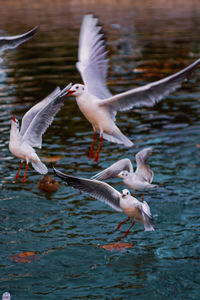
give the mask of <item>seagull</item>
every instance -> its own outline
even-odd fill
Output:
[[[149,164],[148,161],[149,156],[151,155],[153,151],[153,147],[149,147],[142,150],[136,154],[135,159],[136,157],[137,168],[135,172],[134,173],[133,167],[131,162],[128,158],[122,159],[113,164],[109,167],[95,175],[90,179],[94,180],[92,179],[101,180],[105,180],[109,178],[118,177],[123,179],[123,183],[129,187],[130,188],[136,190],[134,191],[142,190],[143,192],[143,201],[144,199],[144,193],[146,189],[151,189],[156,188],[159,186],[157,185],[151,184],[153,180],[154,173]]]
[[[146,201],[142,202],[138,201],[135,197],[131,196],[130,191],[126,189],[122,190],[122,193],[118,192],[118,191],[108,184],[101,181],[81,178],[62,173],[62,172],[54,168],[53,168],[56,175],[66,182],[70,186],[88,194],[96,199],[106,203],[107,204],[117,211],[125,213],[128,217],[127,219],[119,224],[116,229],[117,231],[121,226],[121,225],[132,218],[133,220],[132,224],[126,232],[123,237],[127,236],[130,230],[134,225],[136,220],[137,220],[144,224],[145,231],[152,231],[154,230],[152,222],[152,217],[149,206]]]
[[[0,52],[2,52],[8,49],[13,49],[20,45],[22,43],[30,39],[36,32],[38,28],[38,25],[31,30],[25,33],[20,35],[10,36],[6,36],[0,37]]]
[[[106,85],[106,81],[108,65],[108,59],[106,59],[107,52],[106,49],[106,43],[102,32],[102,28],[98,23],[98,19],[89,14],[84,16],[80,32],[79,40],[78,61],[76,66],[82,78],[84,84],[73,84],[67,96],[74,95],[80,110],[92,125],[94,133],[92,145],[91,145],[89,157],[94,159],[97,163],[99,159],[99,155],[103,140],[103,138],[111,142],[121,144],[127,147],[133,146],[133,142],[122,133],[115,123],[116,115],[118,111],[124,111],[139,107],[151,107],[162,99],[171,92],[175,91],[192,71],[200,64],[200,58],[186,68],[170,76],[152,83],[123,92],[113,96],[108,89]],[[94,151],[94,146],[97,139],[97,131],[100,135],[100,140],[95,156]]]
[[[35,105],[28,111],[27,111],[22,120],[21,129],[19,127],[19,123],[15,116],[12,117],[11,126],[9,148],[10,152],[17,157],[21,158],[21,163],[19,168],[15,177],[15,181],[19,179],[19,173],[22,166],[24,160],[26,160],[26,167],[22,182],[26,182],[26,175],[28,167],[30,161],[35,170],[41,174],[46,174],[48,171],[47,167],[43,164],[33,148],[33,147],[42,148],[42,136],[45,132],[52,122],[54,117],[61,107],[65,96],[65,91],[70,88],[72,84],[71,83],[61,91],[59,87],[58,87],[47,97]]]

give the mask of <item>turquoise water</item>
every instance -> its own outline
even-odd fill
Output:
[[[62,88],[70,82],[81,82],[80,76],[75,67],[77,52],[79,29],[84,13],[94,12],[104,24],[108,41],[110,65],[108,77],[108,84],[113,94],[157,80],[173,73],[188,65],[200,56],[200,8],[196,0],[180,5],[181,1],[170,1],[166,4],[160,1],[150,1],[144,6],[141,1],[99,1],[98,4],[91,1],[57,1],[50,5],[46,0],[35,3],[9,1],[1,8],[0,29],[5,33],[16,34],[24,32],[36,25],[40,26],[37,35],[31,40],[13,51],[4,53],[0,71],[0,232],[0,295],[8,290],[14,299],[195,299],[199,299],[200,267],[199,225],[200,203],[199,196],[200,150],[197,146],[200,142],[199,132],[200,122],[200,70],[196,71],[190,79],[180,89],[152,108],[139,109],[117,115],[117,123],[126,135],[134,142],[135,146],[129,149],[104,141],[99,164],[95,164],[87,159],[92,138],[92,128],[79,111],[73,98],[66,99],[65,104],[43,137],[43,149],[37,151],[41,158],[61,156],[60,160],[53,163],[60,171],[88,178],[120,159],[127,157],[135,163],[134,155],[140,150],[148,146],[154,146],[154,152],[149,161],[155,173],[154,183],[159,185],[159,189],[146,193],[145,200],[149,203],[154,218],[155,232],[144,232],[142,224],[137,223],[128,236],[120,241],[132,244],[130,249],[107,251],[102,246],[118,242],[130,224],[124,224],[118,232],[113,229],[126,217],[102,203],[67,186],[61,182],[59,190],[53,194],[47,194],[38,190],[37,183],[42,177],[30,167],[26,184],[21,184],[23,172],[18,183],[13,181],[21,160],[9,153],[8,146],[11,116],[14,112],[19,121],[29,108],[47,95],[58,85]],[[117,179],[108,181],[119,191],[125,186]],[[20,259],[19,255],[28,251],[32,253],[29,257]],[[47,162],[49,173],[53,178],[52,162]],[[136,196],[141,200],[141,193]]]

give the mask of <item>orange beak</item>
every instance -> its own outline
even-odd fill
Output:
[[[70,96],[76,91],[69,91],[71,90],[67,91],[66,90],[67,94],[65,95]]]

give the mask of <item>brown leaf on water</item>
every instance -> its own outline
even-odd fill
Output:
[[[42,160],[45,162],[56,162],[65,157],[64,155],[59,155],[55,156],[47,157],[42,157]]]
[[[200,148],[200,144],[197,144],[197,147]]]
[[[34,251],[26,251],[28,252],[23,252],[15,255],[9,256],[13,261],[23,263],[28,263],[33,262],[31,261],[39,258],[35,256],[36,252]]]
[[[105,249],[109,251],[117,250],[122,252],[125,248],[131,248],[135,247],[133,245],[129,243],[125,243],[117,242],[118,243],[113,243],[100,246],[98,247],[100,248]]]

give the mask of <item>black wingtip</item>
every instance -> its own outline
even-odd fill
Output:
[[[63,181],[68,182],[67,180],[68,176],[63,173],[55,168],[54,167],[53,165],[53,170],[56,175],[57,176],[63,180]]]

